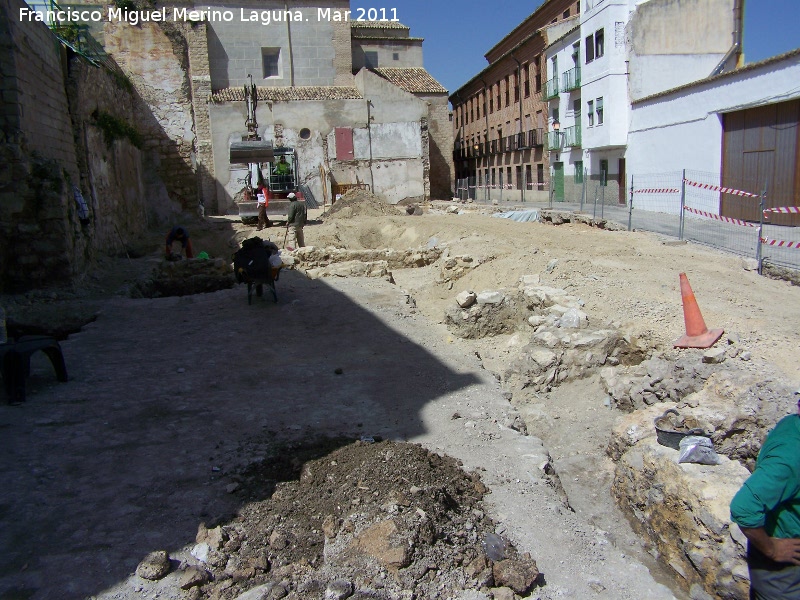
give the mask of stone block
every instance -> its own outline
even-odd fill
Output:
[[[750,473],[737,462],[721,457],[721,465],[711,466],[677,462],[678,451],[660,445],[652,435],[642,439],[623,455],[617,465],[612,491],[620,506],[633,517],[635,526],[657,549],[664,563],[683,573],[685,586],[698,586],[711,596],[744,600],[748,599],[748,585],[734,575],[744,568],[745,550],[730,533],[729,502]]]

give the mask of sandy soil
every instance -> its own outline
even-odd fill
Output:
[[[510,335],[471,343],[454,337],[444,327],[443,311],[459,291],[514,288],[522,275],[540,273],[542,281],[581,297],[592,323],[615,322],[650,351],[677,357],[670,343],[684,332],[678,273],[686,271],[707,324],[737,335],[753,358],[740,366],[796,387],[800,379],[796,342],[800,328],[800,288],[746,271],[739,258],[645,233],[611,232],[578,225],[519,223],[478,214],[447,214],[435,207],[421,216],[360,216],[351,212],[306,226],[307,244],[355,248],[411,248],[432,244],[447,246],[449,254],[479,257],[483,263],[453,284],[439,283],[439,265],[394,272],[395,285],[380,279],[307,280],[295,272],[284,272],[278,284],[279,303],[260,301],[248,308],[242,287],[188,298],[126,299],[132,280],[160,260],[160,231],[141,241],[132,258],[107,259],[77,288],[3,299],[13,321],[51,326],[70,317],[72,334],[63,343],[71,382],[57,385],[46,362],[33,361],[29,401],[22,407],[0,406],[0,425],[6,441],[0,468],[3,480],[15,483],[0,490],[0,546],[12,549],[0,573],[0,598],[182,598],[178,566],[190,565],[198,524],[248,527],[254,541],[260,520],[246,521],[254,502],[269,502],[276,482],[289,476],[251,477],[276,454],[295,447],[297,474],[305,461],[323,457],[330,447],[303,453],[310,440],[331,436],[355,441],[365,436],[415,443],[456,459],[491,492],[456,498],[471,511],[479,504],[493,528],[521,552],[529,552],[542,573],[530,597],[628,599],[685,597],[674,580],[650,555],[650,548],[635,537],[607,492],[613,466],[603,453],[616,413],[606,407],[600,387],[591,378],[563,387],[512,408],[492,372],[504,359]],[[229,599],[256,582],[282,583],[292,597],[318,597],[276,566],[300,560],[271,549],[269,569],[244,564],[248,577],[223,576],[202,589]],[[224,257],[255,231],[227,218],[190,224],[196,250]],[[471,547],[437,559],[438,572],[427,579],[444,583],[442,599],[481,544],[477,537]],[[131,573],[148,551],[169,550],[174,574],[153,584]],[[544,451],[549,451],[567,498],[530,475]],[[367,584],[346,570],[341,572],[376,597],[394,597],[392,587],[372,585],[387,571],[378,569]],[[544,441],[545,447],[503,425],[517,408],[525,417],[530,433]],[[385,473],[366,488],[406,491],[412,484]],[[452,519],[455,509],[436,522],[446,538],[463,532],[465,518]],[[284,229],[277,227],[261,232],[281,246]],[[376,503],[362,518],[377,518],[384,503]],[[399,511],[422,508],[413,502]]]

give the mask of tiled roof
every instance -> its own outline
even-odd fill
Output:
[[[304,87],[257,87],[257,98],[261,101],[287,101],[322,100],[363,99],[361,92],[356,87],[330,86],[308,86]],[[235,101],[245,101],[244,87],[229,87],[212,93],[210,99],[212,103]]]
[[[390,29],[402,29],[409,30],[410,28],[397,21],[350,21],[351,25],[351,28],[367,28]]]
[[[375,68],[374,71],[391,83],[410,93],[447,93],[447,90],[423,68]]]
[[[384,35],[372,33],[365,31],[359,32],[355,31],[351,33],[353,39],[362,40],[376,40],[389,41],[394,43],[415,42],[420,42],[424,41],[424,38],[418,37],[400,37],[389,35]]]

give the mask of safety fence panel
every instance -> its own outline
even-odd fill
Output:
[[[536,203],[543,205],[550,201],[550,185],[549,181],[539,182],[523,182],[518,184],[498,183],[492,183],[481,177],[457,179],[454,198],[464,201],[470,200],[476,203],[488,204],[499,203],[497,204]]]
[[[758,250],[759,210],[761,194],[757,183],[738,180],[726,180],[723,185],[719,174],[690,170],[686,170],[684,185],[684,212],[683,239],[725,250],[747,257],[756,257]],[[725,213],[750,217],[750,219],[722,215],[724,203]]]
[[[800,268],[800,228],[796,227],[774,225],[770,222],[775,216],[785,214],[800,214],[800,206],[781,206],[767,209],[763,211],[763,225],[761,233],[761,259],[766,263],[796,269]]]
[[[680,237],[681,216],[682,178],[684,174],[680,171],[653,174],[636,174],[632,176],[631,181],[628,220],[629,229],[647,230],[676,237]]]

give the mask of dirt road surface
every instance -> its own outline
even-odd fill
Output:
[[[179,588],[150,584],[132,573],[147,553],[164,549],[176,560],[187,560],[200,523],[225,524],[252,501],[240,475],[281,444],[300,444],[326,436],[358,440],[364,437],[413,442],[459,460],[490,489],[483,503],[501,534],[535,559],[542,576],[531,598],[663,599],[686,596],[632,532],[607,492],[613,468],[604,451],[615,417],[597,383],[587,379],[547,394],[528,413],[529,437],[506,426],[513,409],[491,369],[501,363],[511,335],[475,342],[457,339],[444,327],[443,310],[460,290],[514,288],[522,275],[540,273],[543,280],[582,298],[591,321],[617,323],[646,348],[672,355],[671,342],[684,332],[677,273],[686,271],[708,324],[736,334],[752,356],[743,367],[797,386],[800,379],[796,345],[800,328],[800,289],[744,269],[741,259],[694,245],[674,244],[653,234],[603,231],[583,225],[555,226],[433,211],[422,216],[358,217],[315,222],[306,227],[307,244],[357,248],[411,248],[438,243],[454,254],[483,257],[483,263],[451,286],[439,282],[440,265],[394,272],[395,285],[380,278],[307,279],[300,272],[284,271],[278,283],[278,304],[260,298],[248,305],[243,287],[186,297],[135,299],[112,293],[127,289],[103,270],[79,292],[6,299],[10,314],[93,314],[97,318],[62,342],[71,381],[59,385],[43,356],[34,357],[27,401],[22,407],[0,406],[3,443],[0,464],[0,543],[6,557],[0,569],[0,599],[185,597]],[[247,228],[220,217],[195,226],[195,248],[225,257],[232,237]],[[120,280],[150,268],[158,258],[160,235],[153,234],[153,255],[110,262]],[[542,455],[549,451],[569,502],[537,476]],[[279,244],[283,230],[265,230]]]

